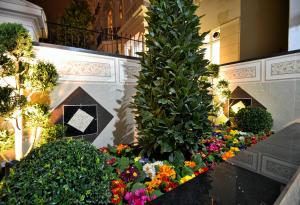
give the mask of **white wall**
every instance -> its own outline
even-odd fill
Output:
[[[274,121],[274,130],[279,130],[292,122],[300,119],[300,53],[296,53],[294,54],[284,55],[276,57],[251,61],[223,66],[221,68],[221,75],[230,81],[230,87],[233,91],[238,85],[247,92],[259,102],[267,108],[270,113],[271,111]]]
[[[38,41],[40,37],[45,37],[47,36],[47,32],[46,17],[44,12],[42,8],[37,6],[36,5],[24,0],[0,0],[0,23],[10,22],[11,23],[18,23],[23,25],[29,32],[32,37],[33,41]]]
[[[134,122],[132,113],[128,106],[135,91],[134,87],[136,83],[136,79],[132,75],[137,75],[140,67],[138,60],[113,57],[90,53],[61,49],[66,47],[51,48],[46,44],[42,44],[39,46],[35,46],[36,55],[38,59],[45,60],[54,64],[56,67],[60,76],[58,85],[52,93],[51,98],[51,108],[54,109],[59,105],[76,89],[80,87],[93,98],[110,113],[114,116],[110,122],[94,141],[93,144],[98,147],[105,146],[108,144],[121,143],[121,142],[126,143],[133,140],[134,128]],[[98,116],[98,120],[101,120],[101,116]]]
[[[294,50],[300,49],[300,1],[298,0],[290,0],[290,12],[289,31],[289,51]]]

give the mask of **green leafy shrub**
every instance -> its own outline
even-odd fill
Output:
[[[273,122],[272,115],[264,109],[260,108],[256,108],[248,107],[249,108],[244,108],[239,111],[236,115],[235,117],[236,123],[239,129],[246,132],[251,132],[256,134],[260,132],[269,132],[273,126]]]
[[[10,205],[21,204],[108,204],[111,196],[110,187],[111,174],[106,170],[105,157],[92,145],[86,142],[79,140],[72,140],[60,140],[52,142],[35,149],[26,157],[18,163],[12,171],[9,177],[2,182],[2,190],[0,192],[0,204],[6,204]]]
[[[159,1],[152,1],[146,19],[148,23],[148,34],[146,34],[146,43],[148,51],[140,54],[142,58],[141,63],[142,68],[138,80],[137,90],[134,101],[135,118],[138,126],[139,144],[146,155],[167,156],[172,162],[178,158],[182,158],[183,154],[192,153],[197,147],[197,142],[202,138],[204,133],[211,129],[211,124],[208,119],[209,112],[212,108],[212,97],[209,93],[210,84],[206,78],[213,73],[207,69],[209,61],[204,59],[204,49],[199,49],[203,44],[204,37],[208,33],[199,34],[199,17],[195,15],[197,7],[188,0],[163,0]]]
[[[54,125],[50,124],[48,126],[43,128],[41,135],[41,139],[39,143],[39,144],[43,144],[47,143],[64,138],[66,130],[66,126],[65,128],[62,124],[58,124]]]

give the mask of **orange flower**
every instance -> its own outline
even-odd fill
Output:
[[[222,159],[225,161],[230,158],[234,157],[235,155],[233,151],[231,150],[227,152],[226,152],[222,155]]]
[[[123,181],[121,180],[114,180],[110,183],[112,183],[112,186],[117,186],[123,184]]]
[[[167,177],[165,178],[169,178],[169,177],[174,179],[175,177],[176,179],[176,173],[174,169],[167,165],[163,165],[159,167],[159,171],[157,177],[162,178],[160,179]]]
[[[224,139],[229,140],[231,140],[233,137],[229,135],[225,135],[224,138]]]
[[[194,168],[196,165],[197,164],[193,161],[186,161],[184,162],[185,166],[192,168]]]
[[[121,154],[122,151],[130,147],[128,145],[120,144],[117,146],[117,154]]]
[[[162,181],[162,180],[156,178],[151,181],[149,182],[146,182],[147,186],[147,190],[150,194],[151,193],[157,188],[161,185]]]

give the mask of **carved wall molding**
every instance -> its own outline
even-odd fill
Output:
[[[293,78],[300,78],[300,54],[290,54],[292,55],[282,56],[278,57],[269,59],[266,60],[266,68],[265,66],[266,72],[266,80],[290,79]]]
[[[238,79],[251,78],[255,78],[256,76],[256,67],[248,67],[250,68],[234,69],[229,71],[225,71],[225,75],[229,77],[229,78],[233,80]]]
[[[54,48],[42,46],[35,47],[37,58],[41,60],[45,60],[52,63],[56,66],[59,76],[59,81],[64,81],[95,82],[99,83],[104,82],[108,82],[112,83],[117,81],[116,80],[117,58],[110,57],[101,55],[73,51]]]
[[[111,64],[105,63],[94,62],[82,61],[67,61],[67,62],[60,65],[58,69],[60,75],[64,76],[65,75],[70,75],[89,76],[110,77],[112,76],[112,69],[110,65]]]
[[[220,73],[223,78],[230,80],[230,82],[236,82],[234,83],[243,82],[256,82],[261,81],[261,61],[257,61],[255,62],[245,63],[229,65],[227,66],[222,66],[220,69]]]
[[[297,166],[284,161],[279,160],[268,156],[263,155],[262,158],[262,165],[261,170],[262,174],[263,174],[272,178],[274,178],[283,183],[288,183],[288,182],[291,178],[297,169]]]

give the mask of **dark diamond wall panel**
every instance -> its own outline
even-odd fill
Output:
[[[60,123],[67,127],[67,131],[66,136],[81,137],[91,142],[93,142],[99,134],[100,134],[113,118],[113,115],[108,111],[101,105],[92,97],[79,86],[75,91],[68,96],[61,104],[54,109],[51,115],[51,121],[56,124]]]

